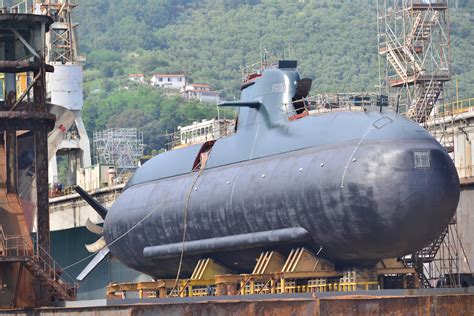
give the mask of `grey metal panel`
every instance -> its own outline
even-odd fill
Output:
[[[472,268],[474,261],[474,218],[472,210],[474,209],[474,185],[472,184],[461,185],[461,191],[459,204],[457,210],[457,222],[459,238],[463,248],[463,252],[459,261],[460,268],[459,268],[462,273],[472,273]]]
[[[383,139],[387,140],[396,139],[431,139],[429,133],[412,121],[391,112],[380,113],[376,112],[355,112],[330,113],[314,116],[309,116],[293,121],[283,120],[269,129],[263,123],[259,123],[257,128],[250,130],[237,131],[237,134],[217,141],[214,146],[210,157],[207,163],[207,168],[253,159],[290,151],[336,143],[353,141],[364,137],[368,140]]]
[[[54,104],[63,106],[70,110],[81,110],[83,106],[83,76],[82,65],[76,64],[54,64],[55,72],[47,74],[47,85],[48,89],[51,93],[51,102]]]
[[[201,148],[201,145],[195,145],[166,152],[154,157],[148,161],[140,168],[136,171],[134,175],[127,184],[128,187],[141,183],[183,174],[188,173],[192,170],[194,162]]]
[[[227,236],[292,227],[302,227],[311,233],[313,246],[324,246],[321,255],[332,260],[346,262],[352,261],[367,262],[408,253],[426,245],[446,226],[453,214],[458,198],[458,180],[450,158],[434,140],[399,140],[390,142],[382,141],[353,142],[315,147],[207,170],[196,180],[196,173],[166,179],[132,187],[125,191],[114,204],[113,211],[106,217],[106,239],[110,243],[135,225],[138,220],[150,216],[130,234],[111,246],[112,252],[121,260],[131,267],[155,276],[159,276],[165,265],[156,265],[143,256],[143,247],[178,243],[182,240],[185,206],[187,194],[192,191],[189,202],[186,241]],[[413,169],[413,153],[415,149],[431,149],[431,169]],[[247,255],[229,257],[229,262],[238,262]]]

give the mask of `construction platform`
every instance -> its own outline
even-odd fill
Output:
[[[375,290],[433,288],[439,285],[433,280],[427,279],[417,263],[418,255],[414,255],[409,258],[394,258],[381,260],[374,266],[357,267],[341,269],[336,268],[332,263],[319,257],[311,251],[303,247],[294,248],[286,255],[276,251],[264,251],[256,259],[255,265],[251,273],[237,274],[210,258],[199,259],[190,278],[158,279],[142,282],[112,283],[107,286],[107,299],[155,299],[178,298],[213,297],[231,296],[240,297],[247,295],[283,295],[307,293],[311,294],[330,293],[338,293]],[[429,248],[421,255],[426,259],[432,254],[436,253],[440,243],[435,241],[433,244],[436,249]],[[456,283],[444,284],[449,287],[459,287]]]
[[[472,315],[474,311],[474,287],[469,288],[447,289],[397,290],[390,290],[344,293],[310,293],[286,295],[248,295],[237,298],[233,296],[181,298],[151,299],[101,300],[65,303],[63,307],[28,309],[0,310],[0,315],[97,315],[200,315]]]

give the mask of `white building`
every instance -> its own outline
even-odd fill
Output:
[[[129,74],[128,76],[131,81],[143,84],[144,82],[145,84],[145,79],[144,74]]]
[[[116,174],[116,170],[115,165],[101,164],[96,164],[91,166],[79,169],[76,173],[77,184],[86,191],[90,191],[113,185],[115,180]]]
[[[158,87],[175,89],[182,90],[185,88],[186,84],[186,79],[184,74],[156,74],[154,75],[153,75],[150,81],[152,86]]]
[[[194,84],[190,84],[185,86],[184,90],[182,93],[182,97],[189,100],[198,100],[201,102],[214,103],[218,104],[221,100],[220,93],[213,91],[211,85],[205,84],[196,83]]]
[[[200,122],[194,122],[190,125],[178,128],[180,139],[176,147],[184,147],[188,145],[203,143],[207,141],[219,139],[219,138],[233,134],[235,129],[235,121],[228,119],[214,119],[208,120],[203,120]]]

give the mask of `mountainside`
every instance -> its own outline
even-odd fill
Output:
[[[122,85],[120,81],[131,73],[144,73],[148,76],[155,72],[184,72],[195,82],[204,82],[212,85],[230,100],[239,96],[240,67],[257,61],[263,48],[277,57],[288,57],[299,60],[299,68],[303,75],[314,79],[313,91],[328,92],[373,91],[378,83],[378,69],[376,11],[376,2],[367,0],[341,1],[320,0],[316,1],[226,0],[191,1],[187,0],[103,0],[99,2],[91,0],[78,0],[79,5],[75,18],[79,25],[80,51],[88,59],[85,64],[86,94],[86,123],[92,130],[105,127],[110,116],[104,116],[99,107]],[[474,58],[474,36],[473,32],[474,10],[474,1],[459,0],[454,2],[451,11],[451,35],[454,78],[459,79],[460,98],[474,97],[474,70],[470,63]],[[141,109],[142,105],[138,101],[128,107]],[[94,96],[90,91],[99,91]],[[173,123],[181,124],[179,120]]]

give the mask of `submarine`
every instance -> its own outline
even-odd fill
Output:
[[[199,258],[211,258],[237,273],[248,273],[255,266],[255,259],[263,250],[275,250],[284,253],[295,247],[303,246],[338,266],[372,265],[382,259],[402,256],[415,252],[432,242],[447,226],[454,214],[459,200],[460,186],[455,166],[444,148],[425,130],[416,123],[385,106],[341,111],[326,111],[309,115],[301,105],[311,86],[311,79],[301,78],[295,61],[280,61],[278,67],[265,69],[249,77],[242,87],[240,100],[222,103],[218,106],[237,108],[238,116],[235,134],[212,141],[164,152],[151,159],[138,169],[109,210],[101,206],[79,187],[78,192],[104,219],[103,228],[88,222],[90,230],[103,234],[103,238],[89,248],[98,253],[77,278],[82,281],[104,258],[111,254],[129,267],[156,278],[175,278],[179,268],[182,277],[190,276]]]

